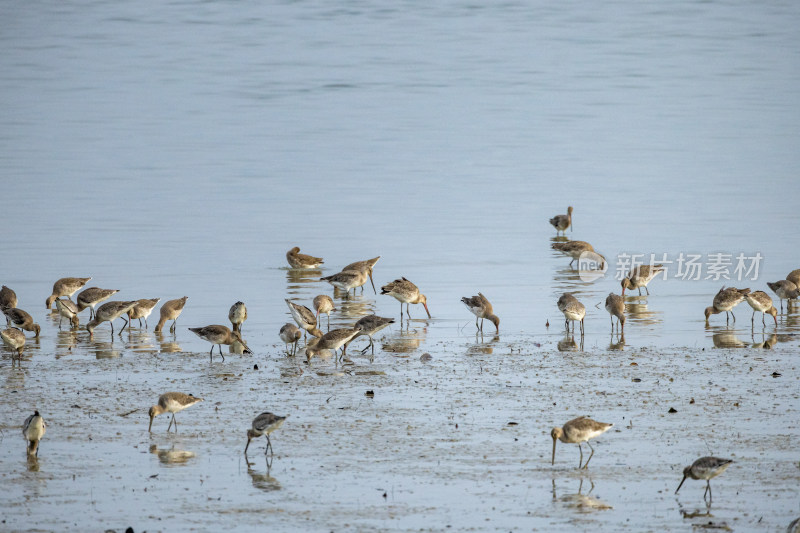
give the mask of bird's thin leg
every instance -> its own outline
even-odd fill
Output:
[[[109,322],[111,326],[112,334],[112,338],[113,340],[114,331],[113,320],[112,320],[110,321]]]
[[[638,295],[641,296],[641,287],[638,287]]]
[[[645,286],[645,289],[648,296],[649,296],[649,288],[648,290],[647,286]]]
[[[176,328],[176,323],[177,319],[176,318],[173,322],[172,326],[170,328],[170,332],[173,333],[175,332]]]
[[[149,326],[148,325],[147,318],[145,318],[145,329],[147,330]],[[140,325],[141,327],[141,324]]]
[[[60,315],[59,326],[59,330],[63,329],[62,328],[62,324],[63,316]]]
[[[329,332],[330,330],[330,313],[327,313],[327,328]]]
[[[224,359],[225,361],[224,355],[222,351],[221,345],[222,344],[218,345],[219,349],[219,352],[222,358],[222,359],[224,363]],[[212,346],[212,352],[213,350],[213,344]]]
[[[764,317],[765,313],[763,311],[762,314],[762,324],[763,326],[767,325],[765,323],[765,315]]]
[[[580,441],[579,444],[580,457],[579,462],[579,469],[583,467],[581,467],[583,461],[582,460],[583,456],[582,453],[582,449]]]
[[[730,312],[734,322],[736,321],[735,315],[731,309],[731,312]]]
[[[167,431],[169,432],[172,426],[174,419],[174,414],[173,412],[169,425],[168,424],[168,429]]]
[[[119,333],[121,335],[125,328],[129,325],[129,321],[124,318],[124,316],[119,317],[122,318],[125,323]]]
[[[754,316],[756,311],[754,310],[752,315],[751,318],[751,328],[753,327],[754,323]]]
[[[587,445],[590,447],[591,451],[591,453],[589,457],[583,467],[583,469],[586,469],[593,455],[594,451],[594,450],[589,441],[587,441]]]
[[[212,347],[210,353],[210,361],[214,362],[213,361],[213,346],[214,346],[212,343]]]
[[[584,321],[585,320],[581,319],[580,324],[580,331],[582,337],[584,334]]]

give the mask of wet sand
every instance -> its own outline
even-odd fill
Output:
[[[796,518],[800,470],[796,448],[800,432],[797,337],[765,349],[665,349],[589,347],[583,352],[558,351],[572,344],[559,335],[475,337],[473,324],[455,328],[432,321],[413,320],[379,334],[373,361],[357,352],[368,343],[361,338],[348,349],[349,360],[337,365],[332,358],[285,357],[282,342],[251,356],[230,354],[209,364],[207,351],[165,351],[191,339],[187,330],[161,338],[136,328],[111,342],[108,330],[89,343],[86,332],[77,332],[71,349],[60,346],[54,355],[30,348],[21,363],[12,365],[8,351],[2,353],[0,407],[20,424],[2,427],[3,529],[16,531],[125,529],[163,531],[231,528],[328,531],[362,530],[441,531],[580,529],[691,530],[698,527],[737,530],[780,530]],[[555,466],[550,464],[550,429],[582,414],[615,426],[592,443],[596,452],[587,470],[578,471],[578,446],[558,443]],[[736,462],[712,484],[714,500],[709,510],[703,502],[704,483],[691,480],[674,496],[683,468],[702,455],[730,457]],[[157,418],[149,435],[147,411],[161,393],[171,390],[193,393],[206,401],[177,414],[178,433],[167,433],[168,414]],[[290,417],[272,437],[275,456],[267,469],[264,437],[251,443],[248,463],[242,453],[251,419],[264,409]],[[37,460],[27,461],[20,425],[35,406],[49,423]],[[251,327],[250,346],[270,342]]]

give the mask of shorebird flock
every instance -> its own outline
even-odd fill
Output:
[[[304,338],[306,361],[325,351],[333,352],[337,362],[345,357],[348,345],[361,336],[368,336],[369,342],[360,353],[375,352],[374,336],[395,322],[394,318],[383,317],[373,314],[361,317],[349,327],[330,329],[330,313],[337,310],[335,299],[323,293],[313,298],[312,309],[289,299],[284,300],[295,323],[285,323],[277,334],[285,344],[288,357],[297,356],[299,342]],[[65,318],[71,328],[80,328],[80,313],[89,308],[89,320],[85,327],[91,337],[102,322],[109,322],[112,338],[115,333],[114,320],[123,320],[118,336],[136,319],[148,329],[147,320],[161,299],[157,298],[122,301],[106,301],[120,291],[95,287],[83,288],[92,278],[67,277],[57,280],[45,302],[48,310],[55,304],[61,330]],[[231,306],[227,315],[232,327],[216,324],[187,328],[212,346],[209,355],[213,362],[215,345],[224,362],[222,345],[228,345],[233,353],[252,353],[243,337],[243,326],[249,315],[244,303],[239,301]],[[4,284],[0,292],[0,308],[6,316],[8,327],[0,332],[0,337],[12,354],[12,360],[21,359],[25,344],[25,332],[32,332],[37,338],[42,330],[30,314],[19,307],[16,293]],[[769,314],[777,325],[778,312],[767,292],[723,286],[704,312],[706,323],[713,314],[726,313],[726,320],[735,320],[733,308],[744,300],[754,309],[750,324],[754,326],[756,312],[762,313],[762,324],[766,326],[765,315]],[[587,417],[579,417],[551,430],[553,445],[551,464],[555,464],[556,442],[578,444],[580,455],[578,469],[586,469],[595,451],[589,442],[611,429],[614,424],[598,422]],[[612,336],[616,324],[617,332],[623,335],[626,320],[625,290],[649,293],[648,284],[665,269],[660,263],[633,267],[621,281],[621,294],[610,293],[604,303],[610,317]],[[346,300],[369,281],[377,295],[373,275],[379,256],[346,265],[339,273],[318,278],[330,284]],[[400,321],[411,318],[411,305],[421,304],[428,318],[432,318],[426,297],[413,282],[403,276],[382,286],[380,295],[389,295],[400,303]],[[172,416],[166,432],[177,426],[176,413],[202,402],[202,398],[180,392],[165,392],[149,410],[149,432],[157,415],[169,412]],[[687,478],[707,480],[704,498],[711,502],[710,479],[723,473],[733,461],[714,457],[701,457],[685,470],[676,494]],[[486,296],[479,291],[477,295],[461,297],[461,301],[475,317],[476,331],[483,333],[484,319],[494,324],[495,334],[499,333],[500,319]],[[272,453],[271,433],[281,427],[286,417],[263,411],[252,420],[244,450],[246,455],[252,439],[265,435],[267,440],[265,454]],[[565,330],[575,332],[576,322],[583,337],[586,308],[573,293],[563,293],[555,304],[565,319]],[[552,244],[552,248],[571,257],[570,265],[587,257],[602,269],[607,260],[585,241],[569,240]],[[22,430],[29,456],[38,456],[39,444],[48,426],[38,410],[24,421]],[[766,284],[779,298],[782,312],[784,300],[792,301],[800,298],[800,269],[792,271],[784,280]],[[169,331],[175,334],[177,321],[186,305],[188,296],[163,302],[155,331],[160,333],[168,321],[172,321]],[[300,247],[294,247],[285,254],[291,269],[314,270],[324,263],[322,258],[300,253]],[[573,209],[570,205],[565,215],[557,215],[549,220],[559,236],[572,228]],[[584,441],[592,452],[584,464],[582,445]],[[322,315],[327,315],[326,332],[322,331]],[[80,290],[74,302],[72,296]]]

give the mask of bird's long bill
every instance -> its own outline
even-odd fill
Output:
[[[777,320],[776,316],[773,316],[773,318],[775,322],[776,328],[778,324],[777,325]]]
[[[685,480],[686,480],[686,476],[685,474],[681,482],[675,492],[675,494],[677,494]]]
[[[370,269],[368,273],[369,274],[369,278],[375,294],[377,294],[373,279],[372,274],[372,270]]]
[[[557,438],[556,440],[554,437],[553,442],[552,456],[551,465],[553,465],[554,464],[556,449]]]
[[[245,456],[249,447],[249,445],[251,441],[251,440],[248,436],[248,439],[244,452]]]
[[[423,302],[423,305],[430,320],[431,317],[432,319],[432,317],[428,309],[427,304]]]
[[[148,432],[151,432],[153,420],[155,418],[152,416],[150,416],[150,421],[149,425]]]

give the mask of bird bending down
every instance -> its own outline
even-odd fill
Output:
[[[612,328],[612,334],[614,329],[614,324],[613,319],[615,316],[618,320],[618,330],[621,330],[624,334],[624,326],[626,318],[624,313],[625,311],[625,305],[623,297],[610,292],[605,302],[605,308],[610,315]]]
[[[551,248],[561,252],[571,257],[570,266],[572,266],[574,261],[578,260],[580,269],[582,256],[594,262],[598,263],[600,270],[605,266],[605,259],[602,255],[595,252],[593,247],[590,243],[583,241],[569,241],[567,242],[557,242],[552,244]]]
[[[265,449],[265,454],[272,452],[272,448],[270,438],[270,433],[281,427],[287,416],[278,416],[269,412],[263,412],[253,419],[251,429],[247,429],[247,443],[244,452],[246,456],[250,443],[252,439],[265,435],[267,440],[267,445]]]
[[[91,287],[85,289],[79,293],[76,299],[77,308],[79,313],[89,306],[90,310],[90,320],[94,318],[95,308],[98,304],[106,300],[119,291],[119,290],[104,289],[96,287]]]
[[[421,294],[417,286],[403,277],[393,281],[382,287],[382,294],[387,294],[393,297],[401,303],[401,322],[402,320],[402,306],[405,302],[408,319],[410,319],[410,304],[417,304],[422,303],[429,318],[432,318],[427,306],[427,300],[425,295]]]
[[[27,451],[28,455],[34,455],[38,457],[39,444],[46,431],[46,422],[37,410],[33,414],[25,419],[23,426],[22,433],[27,443]]]
[[[62,329],[63,318],[68,318],[74,327],[79,327],[79,319],[78,314],[79,312],[77,304],[69,300],[64,300],[58,297],[55,301],[59,316],[59,330]]]
[[[304,306],[293,302],[288,299],[284,299],[288,307],[293,318],[299,327],[309,333],[316,337],[322,337],[323,333],[317,328],[317,319],[315,315],[311,310]]]
[[[707,484],[704,494],[704,501],[707,494],[710,502],[712,498],[709,480],[723,473],[733,461],[729,459],[723,459],[711,456],[698,458],[692,465],[685,468],[683,472],[683,478],[675,492],[676,495],[687,478],[698,480],[706,480]]]
[[[571,218],[573,210],[573,206],[569,206],[566,215],[557,215],[549,220],[550,224],[554,226],[557,230],[557,234],[560,232],[565,232],[569,228],[571,229],[572,224],[572,220]]]
[[[316,257],[299,253],[300,249],[299,247],[295,247],[287,252],[286,257],[289,264],[292,268],[305,269],[315,268],[324,263],[323,259]]]
[[[788,279],[772,282],[767,282],[768,287],[780,298],[781,313],[783,310],[783,300],[785,299],[790,300],[800,298],[800,288],[792,281]],[[791,302],[787,302],[787,304]]]
[[[179,392],[168,392],[161,395],[158,400],[158,403],[149,409],[150,422],[148,430],[151,433],[153,420],[157,416],[165,412],[172,413],[172,417],[169,425],[167,431],[169,431],[173,423],[175,424],[175,430],[177,433],[177,422],[175,418],[175,413],[179,412],[204,400],[196,397],[190,394],[186,394]]]
[[[476,326],[482,333],[482,328],[484,319],[490,320],[495,326],[498,333],[500,320],[494,313],[492,305],[484,295],[479,292],[477,296],[467,297],[462,297],[461,302],[465,304],[468,310],[476,316]],[[478,319],[480,319],[480,327],[478,324]]]
[[[248,354],[252,353],[238,331],[232,331],[224,325],[210,325],[205,327],[193,328],[187,328],[191,331],[203,339],[211,343],[210,358],[213,362],[213,349],[216,344],[219,348],[219,352],[224,362],[225,359],[221,347],[223,344],[228,345],[238,342],[244,346],[244,353]]]
[[[350,341],[358,335],[362,330],[357,327],[352,328],[347,328],[335,329],[325,334],[318,338],[309,340],[309,346],[306,351],[307,357],[309,359],[320,351],[325,350],[332,350],[336,356],[336,352],[341,346],[342,350],[341,355],[337,356],[337,361],[343,358],[346,354],[346,349]]]
[[[558,309],[565,315],[565,326],[568,332],[569,330],[569,322],[573,320],[573,332],[574,330],[574,322],[576,321],[580,322],[580,332],[582,336],[584,333],[584,329],[585,307],[576,297],[569,293],[564,293],[559,299],[557,303]]]
[[[247,320],[247,310],[245,305],[242,301],[238,301],[230,308],[228,316],[232,326],[232,330],[235,332],[241,332],[242,328],[243,322]]]
[[[8,324],[18,329],[34,332],[34,336],[39,337],[41,327],[36,323],[35,324],[30,314],[23,310],[18,308],[3,309],[3,312],[7,319]]]
[[[369,349],[372,348],[372,354],[374,354],[374,347],[373,336],[381,330],[393,323],[394,323],[394,319],[381,317],[373,314],[362,318],[357,321],[354,327],[360,330],[354,339],[361,335],[365,335],[369,337],[370,343],[361,351],[362,355]]]
[[[729,311],[735,323],[735,316],[732,311],[733,308],[744,300],[746,295],[750,292],[750,288],[744,289],[738,289],[734,287],[726,288],[723,286],[715,296],[713,300],[712,306],[706,308],[704,312],[705,318],[707,323],[711,314],[717,314],[722,312],[726,312],[726,323],[729,319],[728,315]]]
[[[13,328],[9,328],[4,330],[0,331],[0,337],[3,343],[11,349],[17,351],[17,359],[21,359],[21,356],[26,340],[25,336],[20,329]],[[14,358],[12,353],[12,362]]]
[[[52,294],[46,299],[46,308],[50,309],[52,304],[57,298],[66,296],[70,300],[72,295],[83,287],[92,277],[84,278],[77,278],[69,277],[67,278],[61,278],[54,283]]]
[[[137,319],[139,320],[139,327],[141,327],[141,320],[145,319],[145,330],[148,326],[147,319],[156,305],[160,300],[160,298],[155,298],[151,299],[141,299],[136,301],[136,305],[127,313],[130,320]]]
[[[751,328],[754,324],[754,317],[756,312],[762,312],[762,324],[765,325],[764,315],[769,314],[772,316],[775,322],[775,326],[777,327],[777,316],[778,312],[769,296],[764,291],[756,291],[745,295],[746,300],[753,310],[753,313],[751,317]]]
[[[3,310],[17,307],[18,300],[15,292],[4,284],[0,290],[0,310]]]
[[[160,332],[165,324],[167,320],[173,320],[173,322],[169,329],[170,333],[174,333],[176,329],[176,322],[178,317],[180,316],[188,298],[188,296],[181,297],[183,298],[166,301],[160,308],[160,319],[154,330],[156,332]]]
[[[292,356],[296,355],[297,344],[302,336],[301,331],[298,327],[290,323],[288,323],[281,327],[279,334],[280,338],[286,343],[286,350],[288,355]],[[289,344],[294,345],[290,353],[288,347]]]
[[[647,294],[649,297],[649,290],[646,285],[665,269],[662,264],[655,264],[653,265],[640,265],[633,268],[631,270],[621,282],[622,290],[622,294],[623,298],[626,289],[638,289],[639,296],[641,293],[641,288],[645,288]]]
[[[114,333],[113,320],[121,317],[125,323],[119,333],[121,335],[125,328],[130,322],[123,317],[137,304],[137,301],[110,301],[100,306],[95,313],[94,318],[87,324],[86,328],[89,332],[91,337],[93,337],[93,332],[96,327],[103,322],[108,321],[111,326],[112,338]]]
[[[612,424],[598,422],[583,416],[569,421],[561,428],[557,427],[552,429],[551,434],[553,441],[553,451],[551,464],[554,464],[557,439],[565,443],[578,443],[580,452],[579,469],[586,469],[593,455],[594,451],[593,447],[590,445],[589,440],[598,436],[609,430],[614,425]],[[581,467],[582,459],[582,452],[581,443],[586,441],[591,450],[591,453],[585,464]]]
[[[336,310],[332,298],[326,295],[319,295],[314,298],[313,302],[313,306],[316,312],[316,317],[317,323],[319,320],[319,315],[323,313],[327,314],[328,319],[327,322],[328,332],[330,329],[330,313]]]

